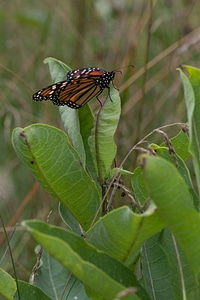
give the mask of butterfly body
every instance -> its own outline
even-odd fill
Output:
[[[66,76],[68,78],[64,81],[58,82],[40,90],[33,95],[33,100],[38,101],[51,100],[53,104],[59,106],[66,105],[72,108],[77,109],[81,107],[89,101],[94,97],[101,103],[98,97],[103,91],[106,87],[108,90],[108,94],[110,98],[109,90],[110,92],[110,82],[112,82],[115,76],[115,71],[108,72],[102,69],[94,67],[90,67],[92,68],[87,68],[69,71]]]

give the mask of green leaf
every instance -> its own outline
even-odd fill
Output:
[[[89,228],[99,206],[100,202],[100,197],[95,184],[90,178],[82,164],[79,154],[76,151],[71,145],[66,134],[63,132],[51,126],[39,124],[34,124],[23,129],[19,128],[14,129],[12,140],[15,151],[20,158],[28,167],[43,187],[52,195],[66,206],[69,210],[86,231]]]
[[[184,255],[178,246],[174,237],[169,229],[165,228],[162,232],[157,234],[148,240],[144,245],[142,249],[142,273],[144,277],[144,285],[147,291],[152,298],[157,299],[161,299],[165,300],[172,299],[199,299],[199,288],[196,284],[190,270]]]
[[[131,184],[132,182],[132,188],[134,192],[134,196],[136,201],[144,205],[146,202],[150,197],[145,185],[144,178],[142,172],[141,167],[137,167],[139,168],[136,168],[132,177]],[[199,198],[195,190],[194,189],[193,185],[188,168],[181,157],[179,157],[178,153],[180,153],[180,151],[178,151],[177,156],[178,168],[177,168],[181,175],[184,179],[192,196],[195,208],[199,211]],[[175,164],[174,156],[173,155],[169,153],[169,149],[168,148],[163,146],[159,146],[154,144],[152,148],[156,149],[157,155],[166,159],[174,164]],[[186,153],[182,156],[186,157]],[[182,151],[182,155],[183,153],[185,151]]]
[[[79,154],[81,158],[82,163],[85,167],[85,159],[86,161],[85,155],[85,151],[83,142],[82,137],[80,133],[80,124],[78,116],[78,111],[69,107],[65,106],[63,106],[59,108],[60,113],[62,122],[63,122],[65,130],[66,131],[70,141]]]
[[[191,195],[192,196],[194,205],[197,211],[199,211],[199,207],[200,203],[199,202],[199,198],[195,190],[194,189],[193,185],[188,168],[187,167],[182,158],[177,155],[176,160],[177,158],[178,165],[177,169],[182,177],[185,181],[187,185]],[[157,146],[156,151],[157,149],[157,153],[159,156],[164,158],[171,162],[171,163],[175,165],[174,155],[173,157],[173,155],[169,153],[169,149],[166,147],[161,147]]]
[[[173,232],[187,260],[189,267],[194,278],[197,279],[200,269],[200,217],[194,208],[192,199],[187,186],[184,180],[181,176],[178,171],[173,165],[162,158],[156,157],[151,157],[146,155],[142,155],[141,158],[143,166],[143,172],[147,187],[149,191],[151,198],[155,203],[158,208],[158,213]]]
[[[173,299],[183,299],[181,298],[174,298],[172,287],[173,282],[171,281],[171,277],[169,265],[168,261],[162,250],[159,245],[158,240],[160,233],[158,233],[151,238],[143,245],[142,250],[142,262],[141,260],[142,268],[142,272],[144,279],[144,285],[146,290],[151,297],[151,299],[160,299],[164,300]],[[180,277],[179,280],[180,283]]]
[[[47,63],[48,63],[52,80],[53,84],[54,83],[65,80],[66,78],[66,74],[72,69],[69,66],[58,60],[54,58],[50,57],[49,57],[44,60],[45,65]]]
[[[78,235],[55,226],[51,226],[43,222],[35,220],[31,221],[24,221],[23,224],[31,232],[34,237],[49,253],[78,278],[83,282],[84,286],[91,290],[97,296],[93,299],[100,299],[99,296],[103,299],[113,300],[119,292],[123,291],[128,287],[133,286],[137,288],[137,293],[124,297],[124,299],[150,299],[145,292],[140,286],[131,271],[118,261],[106,254],[96,249]]]
[[[129,208],[125,206],[114,210],[100,219],[94,226],[87,234],[87,240],[100,250],[104,251],[110,255],[123,262],[128,266],[129,266],[133,263],[141,248],[143,243],[150,237],[162,229],[165,225],[162,220],[154,209],[150,209],[143,214],[139,215],[132,212]]]
[[[86,163],[88,172],[93,179],[96,180],[98,177],[96,163],[96,161],[94,161],[93,157],[89,143],[89,138],[94,125],[94,117],[89,106],[90,105],[85,105],[79,110],[78,110],[80,125],[80,130],[84,145],[86,157]]]
[[[134,195],[135,200],[139,203],[143,205],[147,202],[149,198],[149,194],[146,188],[146,187],[143,176],[141,167],[137,167],[134,171],[134,173],[132,177],[131,178],[131,183]]]
[[[189,126],[189,151],[193,157],[193,162],[196,175],[197,185],[200,193],[200,127],[199,123],[200,109],[200,90],[199,86],[200,78],[200,70],[191,66],[187,66],[183,65],[181,68],[187,72],[188,76],[185,75],[183,71],[179,69],[184,89],[185,99],[187,110]]]
[[[121,103],[119,93],[115,88],[111,86],[110,89],[110,95],[112,102],[108,97],[104,105],[99,111],[96,116],[95,121],[95,127],[93,130],[89,139],[89,143],[91,148],[91,152],[93,155],[93,159],[97,164],[99,178],[104,179],[109,177],[109,173],[114,159],[116,154],[116,145],[114,141],[114,134],[116,130],[120,116],[121,108]]]
[[[200,290],[195,281],[193,275],[192,277],[191,271],[188,265],[185,257],[183,253],[180,248],[177,244],[172,234],[168,228],[165,228],[160,235],[158,241],[160,246],[164,252],[168,262],[168,267],[170,271],[171,282],[171,286],[173,290],[174,295],[174,299],[199,299],[199,294]],[[191,294],[196,295],[196,297],[191,297],[190,298]]]
[[[171,142],[175,150],[177,155],[185,161],[189,158],[190,155],[188,151],[189,141],[188,134],[182,130],[177,134],[177,135],[170,139]],[[164,143],[160,145],[162,146]],[[165,145],[166,147],[166,144]]]
[[[43,249],[42,258],[42,265],[37,271],[35,279],[34,284],[44,292],[52,299],[60,299],[75,300],[73,299],[90,300],[86,294],[82,283],[75,277],[65,268],[47,252]]]
[[[17,289],[15,280],[6,272],[2,269],[0,267],[0,295],[6,298],[7,299],[13,299],[14,293],[15,295],[16,289]]]
[[[53,300],[50,298],[42,291],[37,287],[31,284],[21,281],[18,280],[18,285],[20,297],[18,297],[18,293],[17,291],[13,299],[14,300],[28,300],[26,299],[33,300],[39,300],[37,299],[44,300]]]

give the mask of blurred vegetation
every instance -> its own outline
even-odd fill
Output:
[[[73,69],[92,66],[98,66],[109,71],[134,63],[134,69],[130,68],[124,69],[116,75],[115,84],[120,89],[122,104],[122,114],[116,137],[118,148],[117,162],[121,161],[131,147],[139,139],[157,127],[174,122],[186,122],[186,112],[179,75],[176,69],[182,63],[198,67],[200,55],[199,49],[200,35],[199,19],[200,5],[199,1],[180,0],[176,1],[166,0],[161,1],[133,0],[100,0],[92,1],[86,0],[34,1],[16,0],[14,1],[0,1],[0,12],[0,138],[1,142],[0,169],[0,208],[2,217],[11,239],[11,245],[18,276],[22,279],[27,279],[35,262],[33,251],[35,244],[28,234],[20,226],[21,219],[36,218],[46,220],[50,210],[54,210],[51,216],[51,223],[60,224],[60,220],[57,212],[57,203],[44,191],[37,184],[29,172],[16,156],[11,144],[11,134],[13,129],[18,126],[23,127],[36,122],[46,123],[63,128],[59,116],[58,109],[49,102],[43,103],[36,103],[31,100],[32,94],[39,89],[51,83],[48,67],[42,63],[45,58],[51,56],[63,61]],[[9,254],[0,262],[2,267],[12,275],[13,271]],[[2,233],[0,237],[1,248],[0,257],[6,252],[6,242]],[[130,161],[130,169],[135,167],[136,154]],[[178,128],[173,128],[167,133],[171,136],[177,133]],[[12,233],[17,222],[16,232]],[[97,107],[94,101],[93,108]]]

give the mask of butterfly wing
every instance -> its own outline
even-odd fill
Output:
[[[82,106],[96,96],[97,97],[102,91],[101,87],[96,85],[94,80],[92,79],[84,79],[82,77],[80,81],[80,79],[76,80],[73,80],[67,88],[60,92],[59,99],[59,101],[63,103],[62,105],[67,105],[74,108],[78,108]]]
[[[75,109],[79,108],[85,104],[94,97],[99,95],[102,91],[101,87],[96,84],[94,79],[90,78],[80,78],[72,80],[64,81],[49,86],[40,90],[33,95],[33,100],[37,101],[50,100],[52,101],[54,105],[63,106],[61,105],[66,105],[70,107]]]

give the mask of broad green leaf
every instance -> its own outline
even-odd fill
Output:
[[[19,290],[15,295],[13,299],[14,300],[28,300],[26,299],[33,300],[52,300],[52,298],[50,298],[41,290],[37,287],[33,285],[26,282],[20,281],[18,279],[18,286]],[[18,292],[19,292],[20,296],[19,298]]]
[[[47,252],[44,249],[41,257],[42,263],[41,267],[37,271],[35,279],[34,284],[38,287],[44,292],[52,299],[61,299],[72,300],[77,299],[86,300],[90,300],[86,294],[82,283],[75,277],[65,268]]]
[[[63,106],[59,108],[60,113],[62,122],[63,122],[65,130],[66,131],[70,141],[79,154],[81,158],[82,163],[85,167],[85,159],[86,161],[85,155],[85,151],[83,142],[82,137],[80,133],[80,124],[78,116],[78,111],[69,107],[65,106]]]
[[[95,184],[91,179],[83,166],[79,155],[71,145],[66,134],[63,132],[51,126],[39,124],[34,124],[23,129],[19,128],[14,129],[12,140],[15,151],[20,158],[28,167],[43,187],[53,195],[57,199],[65,205],[86,231],[89,228],[99,206],[100,201],[100,197]]]
[[[200,78],[200,70],[191,66],[187,66],[183,65],[181,68],[187,72],[188,76],[186,76],[180,68],[180,74],[182,81],[184,89],[185,100],[187,109],[189,128],[189,151],[193,158],[193,162],[196,175],[197,185],[200,193],[200,127],[199,123],[200,109],[200,84],[199,86]]]
[[[199,198],[195,190],[194,189],[193,185],[188,168],[187,167],[182,158],[181,158],[177,155],[176,159],[178,163],[178,165],[177,169],[185,181],[188,187],[188,189],[193,199],[193,202],[195,207],[198,212],[199,210]],[[164,158],[171,162],[171,163],[175,165],[175,160],[173,155],[169,153],[169,149],[166,147],[161,147],[157,146],[156,151],[157,149],[157,153],[159,156]]]
[[[101,218],[87,234],[87,240],[99,249],[106,252],[110,255],[123,262],[128,266],[129,266],[133,263],[141,248],[143,243],[150,237],[162,229],[165,225],[162,220],[154,209],[150,209],[143,214],[139,215],[132,212],[128,207],[124,206],[124,207],[119,208],[112,211],[108,214]]]
[[[115,88],[111,86],[110,89],[110,93],[111,101],[108,96],[106,101],[102,108],[98,112],[95,119],[95,127],[92,131],[91,136],[89,139],[89,143],[91,148],[91,152],[93,155],[93,159],[97,164],[98,173],[99,177],[103,180],[109,176],[109,172],[116,154],[116,145],[114,141],[114,136],[118,123],[120,115],[121,109],[121,104],[120,100],[119,93]]]
[[[0,296],[2,296],[9,300],[9,299],[13,299],[13,297],[15,293],[17,288],[15,280],[6,272],[4,270],[0,268]]]
[[[200,217],[194,208],[192,199],[188,189],[188,187],[176,168],[173,165],[162,158],[142,155],[141,158],[143,169],[144,178],[152,200],[154,201],[158,209],[157,210],[158,214],[162,217],[163,221],[167,224],[173,233],[187,260],[191,272],[196,280],[200,270]]]
[[[23,224],[31,232],[34,237],[49,253],[78,278],[81,280],[85,287],[90,288],[97,297],[98,300],[100,296],[103,299],[113,300],[118,293],[125,290],[128,287],[133,286],[137,288],[137,293],[124,297],[124,299],[149,299],[146,293],[140,286],[131,271],[118,261],[106,254],[96,249],[82,238],[79,236],[71,232],[58,227],[52,226],[40,221],[34,220],[30,221],[24,221]]]
[[[193,197],[194,201],[195,207],[198,207],[199,203],[198,197],[197,196],[194,190],[190,176],[190,175],[186,166],[183,161],[187,159],[189,155],[188,150],[188,137],[186,133],[181,130],[176,136],[171,139],[170,140],[176,152],[178,159],[179,165],[178,170],[179,168],[180,172],[185,179],[187,183]],[[144,205],[148,200],[149,198],[149,194],[146,188],[143,175],[142,176],[142,171],[140,167],[139,167],[134,170],[134,173],[131,179],[132,188],[134,193],[135,200],[140,203]],[[175,163],[173,155],[169,155],[169,149],[167,148],[165,143],[163,143],[159,146],[154,144],[154,150],[156,146],[156,148],[157,154],[164,157],[169,160],[173,163]]]
[[[188,189],[190,193],[193,200],[194,205],[197,211],[199,211],[199,207],[200,203],[199,202],[199,198],[194,188],[189,171],[186,165],[182,159],[178,156],[177,155],[178,166],[178,170],[185,181],[188,187]],[[167,152],[169,151],[165,151],[161,156],[161,157],[168,158],[169,161],[174,162],[174,158]]]
[[[135,200],[142,205],[143,205],[147,202],[149,198],[149,194],[146,188],[142,172],[141,167],[137,167],[134,171],[134,173],[132,177],[131,178],[131,183]]]
[[[170,139],[171,142],[175,150],[177,155],[185,161],[185,160],[189,158],[190,155],[188,151],[189,141],[188,134],[182,130],[181,130],[178,134]],[[164,143],[160,145],[163,146],[164,144]],[[166,144],[165,145],[166,147]]]
[[[65,129],[71,142],[76,150],[78,151],[82,161],[83,165],[85,165],[85,154],[83,142],[80,132],[80,127],[78,115],[78,111],[67,106],[60,106],[59,109],[61,115],[61,119],[63,123]],[[62,62],[56,59],[49,57],[44,60],[45,63],[48,63],[52,80],[54,83],[68,79],[66,77],[67,72],[71,70],[69,67]]]
[[[79,116],[80,126],[80,130],[84,145],[86,157],[86,160],[87,170],[91,177],[95,180],[98,178],[96,163],[96,162],[93,158],[94,155],[91,152],[91,148],[89,144],[89,138],[94,125],[94,117],[89,106],[90,105],[84,105],[78,112]]]
[[[171,231],[167,228],[166,228],[148,240],[144,245],[142,249],[142,273],[144,277],[144,285],[147,291],[152,298],[157,299],[161,299],[165,300],[172,299],[199,299],[199,287],[197,286],[193,276],[192,275],[184,255],[178,246],[176,241],[172,235]],[[192,293],[192,295],[196,297],[190,297]]]
[[[163,251],[160,247],[158,241],[159,233],[158,233],[146,241],[142,248],[142,262],[141,260],[142,268],[142,274],[144,278],[144,286],[146,290],[151,297],[151,299],[160,299],[164,300],[173,299],[183,299],[181,298],[174,298],[173,294],[171,276],[170,272],[169,263],[166,256],[165,256]],[[180,277],[179,280],[180,283]]]
[[[169,229],[165,228],[161,233],[159,237],[158,242],[160,246],[163,250],[168,262],[168,266],[170,271],[171,281],[170,287],[172,287],[174,295],[174,299],[200,299],[197,295],[199,295],[200,290],[195,281],[193,275],[192,277],[191,271],[188,265],[185,257]],[[193,298],[190,297],[191,294],[195,295],[197,296]]]
[[[139,167],[135,169],[135,170],[131,181],[135,199],[138,202],[144,205],[147,200],[148,200],[150,196],[146,188],[143,175],[142,176],[142,171],[140,167]],[[187,185],[193,199],[194,205],[197,210],[199,210],[199,199],[197,194],[195,190],[194,189],[193,185],[188,168],[187,167],[183,160],[177,155],[178,168],[177,168],[181,175],[184,179]],[[157,155],[166,159],[174,164],[175,164],[175,160],[172,154],[169,153],[169,149],[166,147],[155,145],[154,145],[153,149],[156,149]]]
[[[142,171],[140,167],[139,167],[137,168],[136,168],[133,175],[131,179],[132,186],[134,194],[135,200],[140,203],[144,205],[145,203],[149,198],[149,194],[146,188]],[[194,205],[197,210],[199,210],[199,199],[197,194],[195,190],[194,189],[193,185],[188,168],[187,167],[183,160],[177,155],[178,169],[181,175],[184,179],[188,186],[188,188],[193,198]],[[161,147],[156,145],[156,149],[158,156],[162,157],[175,164],[175,161],[173,155],[169,154],[169,149],[166,147]],[[155,144],[154,147],[155,149]]]

